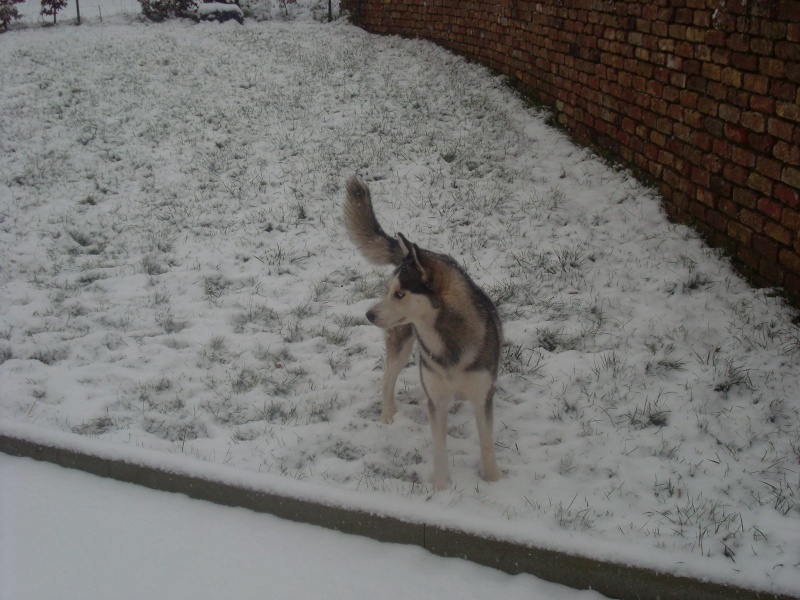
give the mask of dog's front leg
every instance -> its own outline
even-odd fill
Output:
[[[382,421],[387,424],[392,423],[396,412],[395,397],[396,382],[400,372],[406,365],[415,340],[414,332],[412,325],[403,325],[386,330],[386,367],[384,376],[383,389]]]
[[[421,365],[421,378],[428,400],[428,414],[433,443],[433,487],[438,490],[446,489],[449,485],[449,470],[446,446],[448,407],[452,392],[448,385],[435,373],[427,369],[424,360]]]

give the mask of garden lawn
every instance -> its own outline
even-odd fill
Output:
[[[445,511],[461,526],[582,554],[783,593],[800,592],[800,368],[800,334],[796,313],[769,290],[753,290],[691,230],[667,221],[657,193],[568,139],[546,112],[528,105],[492,73],[426,42],[370,35],[342,20],[325,25],[297,12],[294,19],[219,25],[177,21],[154,25],[133,17],[108,18],[78,27],[20,28],[0,37],[0,419],[99,439],[111,446],[151,449],[273,477],[292,478],[385,504],[387,512]],[[447,432],[453,486],[435,494],[429,483],[431,446],[424,396],[415,365],[398,382],[398,414],[390,427],[379,422],[383,334],[363,317],[382,292],[387,271],[367,265],[346,238],[341,217],[344,180],[354,173],[369,182],[378,215],[388,232],[400,231],[420,246],[451,254],[497,302],[507,338],[495,406],[495,442],[503,480],[489,485],[479,478],[477,432],[469,407],[453,403]]]

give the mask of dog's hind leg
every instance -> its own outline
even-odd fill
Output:
[[[495,385],[491,373],[487,371],[471,372],[461,383],[459,393],[462,399],[468,400],[473,407],[479,438],[481,461],[481,469],[483,477],[486,481],[496,481],[500,479],[500,473],[496,461],[493,434],[493,399],[495,391]]]
[[[382,418],[384,423],[391,423],[396,412],[395,397],[395,390],[396,382],[400,372],[406,365],[415,340],[414,328],[410,324],[399,326],[386,330],[386,365],[383,386],[383,395]]]
[[[428,415],[432,433],[433,443],[433,487],[438,490],[442,490],[447,488],[449,484],[449,473],[447,452],[446,447],[448,404],[446,401],[442,402],[437,402],[429,397],[428,402]]]
[[[479,438],[482,469],[483,478],[490,482],[500,480],[500,472],[497,466],[494,447],[493,430],[493,398],[495,390],[494,384],[492,384],[482,403],[481,401],[473,402]]]

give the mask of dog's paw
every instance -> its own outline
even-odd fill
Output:
[[[496,465],[493,465],[488,468],[483,468],[483,477],[485,481],[490,482],[495,482],[501,479],[501,475],[500,471]]]
[[[440,491],[448,489],[450,486],[450,482],[448,477],[441,478],[439,477],[434,477],[432,483],[434,489]]]
[[[382,422],[386,424],[390,424],[393,422],[396,411],[396,407],[393,401],[392,403],[384,403],[381,416]]]

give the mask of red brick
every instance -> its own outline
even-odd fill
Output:
[[[764,234],[781,244],[788,246],[791,245],[794,240],[794,233],[781,225],[771,222],[767,222],[764,227]]]
[[[793,62],[800,62],[800,46],[796,43],[786,41],[782,41],[775,44],[775,54],[778,58]]]
[[[774,113],[775,107],[775,102],[774,98],[758,95],[753,95],[750,99],[750,107],[754,110],[763,113],[770,114]]]
[[[800,207],[800,189],[794,187],[790,187],[782,184],[776,184],[774,192],[774,197],[781,202],[792,208],[796,208]]]
[[[711,54],[711,60],[716,63],[725,66],[729,65],[730,61],[731,52],[724,48],[713,48]]]
[[[672,153],[664,150],[660,150],[658,154],[658,162],[663,166],[670,167],[674,167],[675,157]],[[650,169],[651,174],[652,173],[652,169]]]
[[[759,213],[742,208],[740,211],[738,216],[740,223],[755,232],[758,233],[762,231],[765,221],[765,217]]]
[[[783,286],[785,271],[775,260],[767,260],[765,259],[760,261],[758,268],[758,272],[754,280],[757,285],[770,286]]]
[[[712,142],[712,152],[717,156],[727,161],[731,160],[733,148],[735,147],[726,139],[714,138]]]
[[[800,122],[800,106],[796,103],[790,103],[778,102],[776,105],[776,114],[781,117],[797,122]]]
[[[702,61],[698,60],[685,60],[683,64],[683,71],[688,75],[699,75],[701,71],[702,67]]]
[[[778,222],[780,222],[782,218],[783,206],[779,203],[775,202],[769,198],[763,198],[758,201],[758,210],[763,214]]]
[[[693,132],[690,137],[690,141],[694,147],[707,152],[711,149],[712,145],[712,140],[713,138],[706,134],[701,132]]]
[[[773,155],[779,160],[785,163],[796,165],[800,165],[800,148],[795,144],[791,144],[781,141],[777,143],[773,149]]]
[[[786,71],[786,78],[790,81],[796,84],[800,84],[800,60],[787,64]]]
[[[786,23],[780,21],[766,20],[762,20],[760,30],[760,34],[770,39],[777,40],[784,39],[787,34],[787,28]],[[797,18],[795,14],[795,19]]]
[[[678,173],[674,171],[669,169],[665,169],[663,173],[663,181],[669,186],[676,189],[682,178]]]
[[[702,165],[713,175],[718,175],[722,170],[723,162],[721,158],[709,152],[703,157]],[[712,181],[710,182],[710,186],[718,191],[722,191],[723,187],[717,180],[718,179],[712,177]]]
[[[795,100],[798,92],[798,86],[794,83],[786,80],[772,79],[769,89],[770,95],[780,100],[783,100],[791,102]]]
[[[706,96],[701,96],[698,100],[698,110],[706,115],[714,116],[718,114],[719,102],[710,98]]]
[[[782,175],[781,181],[786,184],[797,189],[800,189],[800,170],[788,166],[784,168]]]
[[[725,121],[733,123],[738,123],[741,117],[741,110],[737,107],[733,106],[729,104],[721,104],[719,107],[718,116]]]
[[[800,274],[800,256],[796,253],[784,248],[780,250],[778,260],[779,258],[779,263],[796,273]]]
[[[733,193],[733,200],[744,207],[750,209],[754,209],[757,207],[758,195],[756,192],[742,187],[735,187]]]
[[[701,73],[705,78],[717,81],[721,81],[722,68],[715,64],[706,62],[703,65]]]
[[[702,129],[705,116],[696,110],[684,110],[684,121],[686,125],[693,129]]]
[[[739,52],[744,52],[749,50],[749,43],[748,36],[738,33],[736,33],[729,36],[727,40],[727,46],[733,50]]]
[[[658,131],[652,131],[650,135],[650,140],[653,144],[659,148],[665,148],[667,140],[664,134]]]
[[[768,155],[771,154],[776,141],[772,136],[765,134],[759,134],[754,132],[748,133],[747,142],[754,150]]]
[[[704,187],[709,187],[710,181],[710,175],[706,169],[698,167],[692,168],[691,180],[695,183]]]
[[[740,70],[732,68],[725,68],[720,70],[720,75],[719,80],[726,85],[738,88],[742,86],[743,74]]]
[[[699,96],[696,92],[686,90],[682,90],[680,94],[680,101],[682,105],[686,108],[691,109],[696,109]]]
[[[795,23],[789,23],[787,27],[787,40],[790,42],[800,42],[800,21]],[[792,2],[785,2],[783,5],[795,12],[794,13],[793,17],[796,17],[796,5]]]
[[[727,101],[736,106],[746,109],[749,107],[751,94],[746,91],[733,88],[726,88],[727,92]]]
[[[694,202],[689,205],[689,213],[701,222],[696,224],[701,227],[705,221],[707,209],[702,203]]]
[[[742,210],[740,206],[734,202],[726,198],[720,198],[717,203],[717,206],[720,211],[727,216],[738,220],[740,213]]]
[[[741,244],[750,246],[753,232],[749,229],[741,224],[734,221],[729,221],[728,223],[727,234],[733,239]]]
[[[725,46],[727,39],[725,32],[719,30],[711,29],[706,30],[705,43],[711,46]]]
[[[718,212],[713,210],[708,210],[706,213],[706,222],[718,231],[726,231],[728,228],[729,220],[725,216]]]
[[[751,111],[742,112],[741,122],[742,126],[746,127],[746,128],[756,132],[763,132],[766,128],[766,120],[763,114]]]
[[[765,57],[759,58],[759,72],[767,76],[775,78],[783,78],[785,75],[785,62],[782,60]]]
[[[747,143],[748,136],[748,132],[744,129],[738,126],[726,123],[724,127],[724,131],[725,137],[736,143],[743,144]]]
[[[744,73],[742,79],[742,87],[746,90],[751,92],[763,94],[767,93],[769,85],[769,79],[764,75],[753,73]]]
[[[678,89],[669,87],[667,93],[665,93],[665,98],[669,103],[667,110],[667,114],[673,122],[673,127],[681,124],[683,120],[683,115],[684,109],[677,103],[679,95]]]
[[[746,186],[748,182],[748,176],[750,172],[748,169],[735,165],[729,163],[724,167],[723,172],[724,176],[728,178],[732,183],[737,185]]]
[[[694,15],[694,11],[689,8],[679,8],[675,10],[673,19],[676,23],[689,24],[693,23]]]
[[[679,40],[685,40],[686,38],[687,26],[676,23],[674,23],[669,26],[669,37]]]
[[[748,53],[744,53],[734,52],[731,56],[731,64],[735,67],[743,71],[756,72],[758,71],[758,59],[755,55]]]
[[[752,249],[752,247],[745,246],[741,246],[738,251],[737,254],[738,259],[745,265],[753,269],[758,269],[758,266],[761,260],[759,254]]]
[[[756,163],[756,154],[749,149],[738,146],[733,146],[731,159],[737,164],[750,168],[754,167]]]
[[[772,54],[773,47],[774,45],[772,41],[767,39],[761,38],[753,38],[750,42],[750,48],[754,53],[766,56],[768,56]]]
[[[756,172],[751,172],[747,179],[747,184],[750,188],[760,192],[767,196],[771,196],[773,188],[773,182],[769,179]]]
[[[756,165],[756,169],[759,173],[776,181],[780,179],[783,167],[783,163],[763,156],[757,157]]]
[[[669,81],[671,85],[677,88],[685,89],[686,81],[686,76],[684,73],[676,72],[672,72],[669,77]],[[675,66],[673,68],[677,69],[679,67]]]
[[[767,131],[772,135],[783,140],[788,141],[792,140],[795,129],[795,127],[789,123],[780,119],[773,117],[769,117],[767,124]]]
[[[800,212],[792,209],[787,208],[783,210],[782,220],[782,224],[788,229],[796,232],[800,232]]]
[[[772,240],[766,237],[759,235],[754,235],[752,238],[751,246],[760,256],[765,257],[772,261],[776,261],[779,249],[779,246]]]

